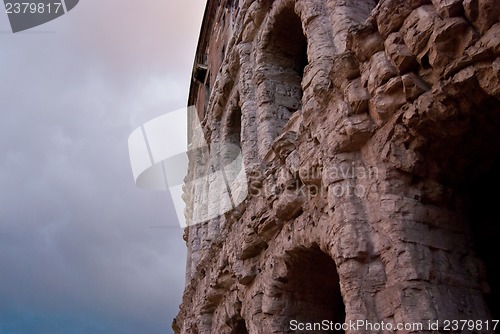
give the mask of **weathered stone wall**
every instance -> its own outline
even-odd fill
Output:
[[[175,333],[291,333],[290,320],[312,322],[327,319],[337,322],[363,320],[398,323],[456,320],[498,319],[499,278],[495,272],[495,238],[500,236],[495,205],[499,196],[489,188],[499,185],[500,131],[500,1],[494,0],[309,0],[241,1],[208,1],[189,102],[197,105],[206,139],[212,144],[230,142],[241,145],[251,194],[238,208],[216,219],[186,228],[185,239],[189,250],[185,290],[181,309],[173,325]],[[196,204],[197,189],[185,188],[186,202]],[[208,206],[217,206],[216,191]],[[192,172],[201,166],[192,158]]]

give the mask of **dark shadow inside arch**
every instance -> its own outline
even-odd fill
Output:
[[[476,256],[483,261],[484,267],[479,269],[482,280],[488,282],[489,290],[484,292],[484,297],[493,319],[500,319],[500,272],[498,268],[498,249],[497,244],[500,240],[500,211],[497,207],[500,203],[500,136],[499,132],[500,126],[500,101],[493,98],[487,98],[475,110],[469,122],[469,132],[462,136],[462,140],[457,146],[457,155],[450,160],[450,165],[460,171],[461,179],[459,187],[465,194],[467,213],[467,219],[471,235],[472,248]]]
[[[304,69],[308,62],[307,53],[307,40],[303,33],[301,20],[292,7],[285,7],[282,12],[277,15],[270,38],[269,45],[267,49],[270,57],[270,62],[275,64],[276,66],[281,67],[284,73],[294,77],[295,81],[301,79],[304,73]]]
[[[497,244],[500,240],[500,210],[497,208],[500,203],[500,158],[499,156],[489,170],[468,187],[468,195],[470,202],[468,217],[472,235],[473,247],[477,255],[483,262],[485,266],[484,277],[488,283],[489,291],[484,292],[484,297],[487,305],[491,313],[492,319],[499,319],[500,315],[500,272],[497,267],[498,265],[498,246]]]
[[[308,248],[298,249],[288,253],[286,263],[288,270],[287,276],[281,279],[284,287],[282,298],[285,298],[285,309],[282,313],[290,316],[284,325],[285,331],[290,329],[290,320],[296,320],[303,323],[320,323],[327,320],[335,324],[343,324],[345,320],[345,308],[340,290],[339,279],[335,263],[331,257],[321,251],[317,246],[313,248]],[[344,333],[343,329],[338,331],[332,330],[316,329],[311,331],[293,331],[293,333]]]
[[[241,147],[242,115],[240,106],[236,104],[229,108],[225,126],[224,143],[223,147],[221,148],[222,157],[220,169],[224,169],[225,176],[230,184],[235,180],[243,167],[241,156]],[[231,165],[231,168],[225,168]]]
[[[275,18],[272,28],[263,51],[266,74],[267,87],[271,92],[275,111],[273,117],[279,121],[277,131],[279,133],[290,117],[292,113],[300,109],[302,104],[302,81],[305,67],[308,63],[307,50],[307,40],[303,32],[301,20],[294,10],[293,5],[290,5],[282,10]]]
[[[241,147],[241,132],[242,128],[241,127],[242,115],[241,108],[237,105],[230,108],[230,114],[228,120],[227,126],[228,130],[227,141],[237,146]]]
[[[485,263],[485,273],[490,290],[484,294],[485,300],[493,319],[499,319],[500,315],[500,272],[497,267],[498,265],[498,248],[497,244],[500,240],[500,210],[497,208],[500,203],[500,160],[498,157],[490,170],[481,176],[474,185],[469,188],[469,195],[471,207],[468,218],[472,232],[473,246],[477,256]]]
[[[247,334],[249,333],[247,329],[245,321],[242,319],[240,319],[237,323],[235,328],[232,333],[233,334]]]

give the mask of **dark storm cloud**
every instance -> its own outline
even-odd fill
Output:
[[[134,186],[128,158],[127,137],[133,129],[152,118],[185,105],[193,56],[205,1],[150,1],[120,0],[108,1],[86,0],[79,3],[71,12],[30,32],[8,35],[7,17],[0,18],[1,41],[0,58],[0,298],[0,333],[170,333],[170,322],[177,311],[184,282],[185,247],[167,193],[142,191]],[[161,225],[173,228],[150,228]]]

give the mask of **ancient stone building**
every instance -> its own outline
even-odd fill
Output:
[[[194,224],[184,230],[188,250],[186,286],[180,311],[173,324],[176,333],[319,333],[327,330],[302,331],[294,325],[327,321],[337,323],[364,320],[374,323],[422,323],[425,328],[398,328],[397,333],[432,331],[429,325],[439,319],[439,329],[446,329],[446,320],[476,320],[474,327],[466,327],[462,333],[493,333],[491,320],[500,318],[500,282],[496,243],[499,238],[500,140],[500,0],[234,0],[208,0],[193,71],[189,105],[196,105],[204,136],[217,156],[217,143],[229,142],[241,147],[249,194],[235,209],[201,224]],[[190,207],[196,206],[198,188],[186,185],[184,198]],[[346,328],[345,333],[392,333],[387,330]],[[207,167],[191,156],[191,171]],[[217,191],[213,191],[209,205],[218,205]],[[197,212],[186,210],[188,220]]]

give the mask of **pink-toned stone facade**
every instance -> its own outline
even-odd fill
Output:
[[[191,226],[184,231],[188,250],[186,285],[182,305],[173,325],[175,333],[300,333],[292,328],[291,321],[311,323],[327,320],[337,323],[365,320],[375,323],[427,323],[439,321],[442,330],[446,320],[490,320],[499,318],[500,278],[496,271],[495,244],[500,235],[498,206],[500,175],[500,108],[500,1],[492,0],[208,0],[194,68],[189,103],[196,105],[208,143],[231,142],[241,146],[249,187],[249,197],[234,210],[205,223]],[[198,189],[185,187],[186,202],[195,203]],[[393,333],[384,331],[346,329],[346,333]],[[494,333],[483,326],[462,333]],[[422,330],[400,330],[396,333],[432,332],[429,327]],[[204,167],[192,158],[191,171]],[[218,205],[216,195],[208,205]]]

